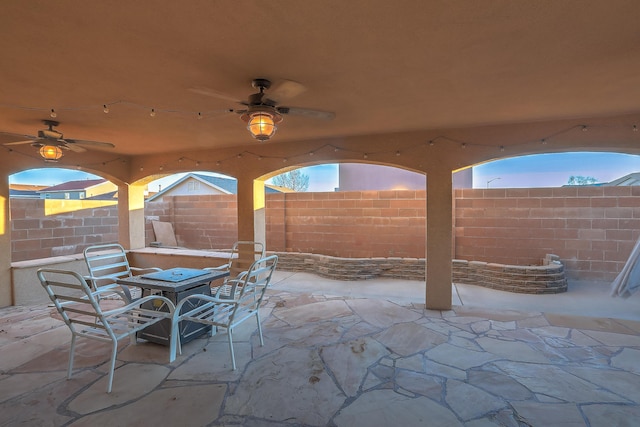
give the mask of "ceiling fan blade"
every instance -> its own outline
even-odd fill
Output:
[[[86,149],[81,146],[71,142],[69,140],[65,140],[66,143],[61,144],[60,147],[64,148],[77,153],[82,153],[87,151]]]
[[[194,93],[202,95],[216,98],[233,102],[240,103],[245,103],[235,97],[219,92],[209,88],[200,86],[195,86],[197,87],[192,87],[188,89],[190,91]]]
[[[279,113],[289,115],[302,116],[316,119],[327,120],[331,120],[335,118],[335,113],[331,112],[321,111],[295,107],[276,107]]]
[[[31,143],[37,140],[39,138],[38,137],[30,135],[13,133],[9,132],[0,132],[0,135],[7,136],[13,138],[18,139],[18,141],[5,143],[2,145],[15,145],[22,144]]]
[[[38,142],[37,139],[33,139],[31,140],[27,140],[12,142],[4,143],[1,145],[6,146],[17,145],[28,144],[32,144]]]
[[[274,86],[267,91],[267,95],[268,99],[276,102],[276,103],[284,99],[290,99],[294,97],[299,95],[307,90],[305,86],[298,82],[291,80],[281,80]]]
[[[71,146],[78,146],[82,145],[109,148],[115,148],[114,144],[108,142],[104,142],[85,140],[69,139],[61,140],[61,141],[69,144],[69,148],[72,150]]]

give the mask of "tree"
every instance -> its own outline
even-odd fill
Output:
[[[309,186],[309,176],[303,173],[302,173],[300,169],[296,169],[291,171],[275,176],[272,181],[274,185],[290,189],[298,192],[307,190]]]
[[[569,180],[568,181],[568,185],[589,185],[597,183],[598,181],[597,179],[593,177],[577,176],[570,176]]]

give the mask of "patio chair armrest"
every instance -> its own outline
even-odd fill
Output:
[[[235,295],[238,285],[245,283],[243,278],[247,272],[244,272],[239,274],[236,278],[226,280],[222,286],[218,287],[217,291],[215,292],[214,297],[227,302],[234,300]]]
[[[96,289],[91,293],[95,296],[99,298],[101,294],[107,293],[112,294],[114,293],[120,296],[120,298],[128,304],[133,300],[131,293],[128,287],[121,285],[117,283],[112,279],[104,278],[94,278],[91,276],[84,276],[83,278],[89,283],[93,283],[93,286],[89,286]],[[104,285],[99,285],[97,284],[100,280],[108,282]]]
[[[116,308],[102,313],[106,316],[111,316],[116,315],[120,313],[128,311],[135,308],[142,308],[142,305],[148,302],[157,301],[161,301],[168,307],[169,311],[167,312],[162,312],[158,311],[159,315],[167,318],[172,317],[175,310],[175,306],[173,302],[169,299],[163,296],[155,295],[150,295],[138,299],[133,302],[121,307]],[[167,313],[165,314],[159,314],[161,313]]]
[[[217,271],[222,270],[226,270],[230,268],[230,263],[228,263],[223,265],[215,267],[206,267],[202,269],[210,271],[213,270]]]
[[[227,299],[223,299],[208,295],[204,294],[192,294],[182,299],[175,307],[174,316],[179,317],[182,307],[190,301],[197,300],[203,301],[206,303],[231,304],[237,303],[237,300]]]
[[[115,284],[116,283],[114,279],[110,277],[86,275],[85,276],[84,274],[83,279],[89,283],[98,284],[102,282]]]
[[[156,267],[143,267],[145,268],[139,267],[130,267],[130,270],[132,274],[133,275],[135,276],[149,273],[164,271],[160,268]]]

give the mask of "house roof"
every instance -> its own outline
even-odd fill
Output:
[[[48,187],[48,186],[44,185],[24,184],[14,183],[10,183],[9,186],[10,190],[21,191],[29,191],[36,192]]]
[[[636,172],[624,176],[612,181],[607,183],[603,183],[602,186],[633,186],[640,185],[640,172]]]
[[[53,186],[44,188],[39,192],[51,192],[74,191],[78,191],[85,190],[93,186],[106,182],[106,179],[89,179],[87,180],[83,180],[69,181]]]
[[[237,179],[193,173],[188,173],[157,193],[147,199],[148,201],[152,201],[161,197],[173,189],[190,179],[194,179],[199,181],[210,187],[227,194],[237,194]],[[267,184],[265,187],[265,193],[279,193],[286,192],[286,190],[280,187]]]
[[[113,191],[97,195],[90,197],[88,197],[84,200],[117,200],[118,198],[118,191],[116,190],[114,191]]]

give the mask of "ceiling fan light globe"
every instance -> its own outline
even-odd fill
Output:
[[[44,145],[39,149],[39,153],[45,161],[50,161],[54,162],[61,158],[63,154],[61,148],[57,146],[53,145]]]
[[[259,111],[250,115],[247,128],[254,138],[260,141],[265,141],[271,138],[275,133],[277,129],[273,116],[266,112]]]

